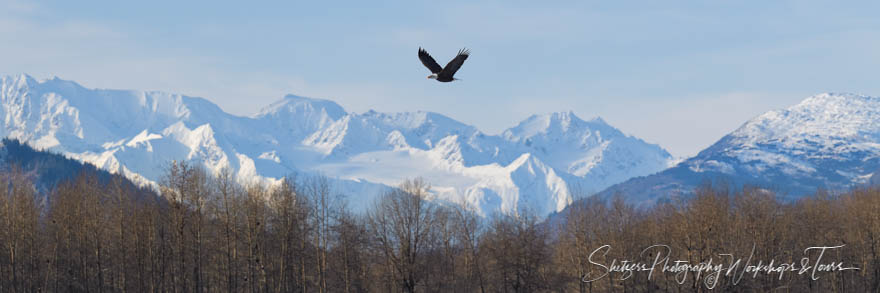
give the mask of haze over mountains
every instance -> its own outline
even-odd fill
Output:
[[[470,204],[486,215],[495,211],[510,212],[525,207],[541,215],[561,210],[573,201],[570,185],[590,194],[635,176],[645,176],[668,168],[673,161],[669,153],[660,147],[625,134],[598,118],[583,120],[571,113],[555,113],[532,116],[499,135],[488,135],[471,126],[437,113],[427,112],[385,113],[378,112],[350,113],[334,102],[289,95],[247,118],[228,114],[206,99],[151,91],[87,89],[74,82],[57,79],[39,81],[23,74],[4,78],[0,84],[0,117],[4,118],[0,134],[25,141],[38,148],[51,150],[126,176],[143,184],[153,184],[161,179],[164,165],[173,160],[195,160],[213,173],[229,167],[240,181],[271,183],[291,173],[322,174],[334,178],[337,190],[347,195],[352,208],[361,209],[388,186],[395,186],[405,179],[421,176],[433,185],[432,192],[437,200]]]

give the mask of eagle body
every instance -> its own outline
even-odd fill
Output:
[[[445,67],[441,67],[430,55],[426,50],[419,48],[418,56],[424,66],[428,68],[433,73],[426,78],[431,79],[435,79],[440,82],[450,82],[458,79],[453,77],[454,75],[462,65],[469,55],[469,51],[466,49],[462,49],[458,52],[457,56],[450,61]]]

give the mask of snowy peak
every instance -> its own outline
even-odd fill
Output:
[[[524,197],[519,199],[521,202],[517,206],[529,208],[539,214],[547,214],[560,211],[570,204],[572,200],[571,194],[568,189],[568,185],[561,177],[557,175],[553,168],[546,165],[538,159],[529,155],[523,155],[507,167],[513,169],[510,176],[515,185],[519,187],[520,194],[539,194],[542,196],[536,197]],[[551,200],[534,201],[535,198],[548,198]]]
[[[582,120],[572,112],[559,112],[548,114],[531,116],[514,127],[504,131],[501,136],[508,141],[525,144],[526,146],[539,149],[549,147],[563,143],[575,148],[588,149],[601,145],[607,141],[628,137],[619,130],[609,125],[599,117],[586,121]]]
[[[672,157],[668,152],[658,146],[624,134],[598,117],[587,121],[582,120],[572,112],[560,112],[548,114],[531,116],[514,127],[505,131],[502,135],[506,140],[520,144],[554,168],[584,179],[590,181],[586,186],[603,188],[608,185],[627,179],[621,177],[644,176],[666,168],[672,163]],[[591,192],[599,191],[592,188]]]
[[[851,94],[842,94],[826,93],[807,98],[798,104],[783,110],[771,111],[752,119],[731,135],[738,138],[744,143],[754,143],[777,139],[801,139],[812,136],[825,137],[868,137],[876,141],[880,132],[880,98]]]
[[[422,136],[438,136],[438,134],[447,131],[471,130],[476,131],[474,127],[467,125],[443,115],[433,112],[420,111],[412,112],[404,112],[388,114],[371,110],[361,115],[361,116],[395,128],[405,129],[419,132],[415,134]]]
[[[530,154],[524,153],[513,160],[506,166],[493,165],[476,167],[481,168],[487,173],[497,173],[497,176],[486,176],[463,192],[463,199],[471,205],[477,207],[483,216],[488,216],[490,212],[497,211],[510,214],[522,211],[533,212],[540,215],[545,215],[563,210],[572,201],[571,194],[568,189],[568,183],[551,167],[544,164],[541,160]]]
[[[87,145],[99,145],[121,136],[128,137],[135,135],[146,129],[155,132],[181,121],[192,127],[208,123],[212,123],[218,126],[228,126],[233,116],[224,112],[214,104],[204,99],[154,91],[150,92],[122,90],[88,89],[74,82],[56,78],[38,81],[27,75],[20,75],[13,78],[4,78],[0,87],[0,116],[4,117],[7,132],[4,134],[27,140],[34,140],[40,149],[62,145],[67,149],[83,151],[93,149]],[[75,142],[81,140],[86,143]]]
[[[389,114],[371,111],[361,114],[348,114],[320,131],[314,133],[304,140],[305,144],[317,147],[326,154],[345,155],[366,151],[370,151],[393,148],[405,145],[424,150],[430,149],[440,141],[449,136],[470,136],[479,132],[475,128],[440,114],[429,112],[406,112]],[[393,136],[395,142],[389,143],[389,136]]]
[[[283,114],[290,115],[307,115],[313,113],[325,113],[330,119],[337,120],[347,113],[340,105],[332,101],[298,96],[289,94],[282,99],[271,104],[260,110],[254,117],[258,118],[266,116],[275,116]]]
[[[880,170],[880,98],[851,94],[826,93],[809,97],[797,104],[785,109],[770,111],[756,117],[695,156],[670,169],[646,178],[633,179],[604,191],[606,195],[620,192],[644,202],[653,202],[674,194],[688,194],[705,181],[725,182],[736,186],[749,185],[772,189],[780,195],[796,198],[814,193],[820,188],[834,192],[846,191],[852,187],[868,183]]]
[[[283,131],[288,135],[294,138],[293,140],[299,140],[314,132],[324,128],[334,123],[347,114],[341,106],[334,102],[327,100],[315,99],[291,95],[287,95],[282,99],[271,104],[260,111],[260,112],[253,117],[258,120],[265,121],[269,124]]]
[[[25,90],[31,86],[38,83],[34,78],[29,75],[25,74],[18,74],[14,76],[5,76],[1,79],[4,86],[3,92],[8,94],[7,90],[11,89],[20,90]]]
[[[788,173],[802,174],[812,172],[816,169],[817,160],[831,159],[844,161],[871,154],[866,160],[880,153],[880,98],[859,95],[826,93],[810,97],[798,104],[783,110],[770,111],[753,119],[705,151],[705,155],[720,154],[733,157],[744,162],[759,162],[773,166],[787,166]]]
[[[587,128],[601,128],[606,129],[611,128],[602,119],[597,117],[589,122],[584,121],[578,117],[572,112],[558,112],[542,115],[533,115],[518,124],[518,125],[503,132],[502,136],[509,140],[520,142],[535,136],[563,135],[567,133],[581,131]]]

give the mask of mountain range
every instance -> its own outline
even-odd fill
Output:
[[[509,213],[526,208],[542,216],[561,211],[580,195],[610,196],[618,193],[635,204],[652,204],[691,194],[699,185],[710,182],[739,186],[750,185],[769,189],[790,200],[821,190],[844,191],[851,187],[880,182],[880,98],[851,94],[826,93],[810,97],[796,105],[757,116],[693,157],[679,162],[661,147],[626,134],[597,117],[584,121],[571,112],[533,115],[495,136],[439,113],[423,112],[384,113],[371,110],[364,113],[351,113],[332,101],[288,95],[248,117],[229,114],[207,99],[154,91],[90,89],[73,82],[56,78],[39,81],[25,74],[0,79],[0,136],[21,140],[36,148],[55,152],[124,176],[141,185],[155,186],[162,178],[165,166],[173,160],[191,160],[214,173],[228,167],[242,184],[258,183],[273,184],[291,173],[328,176],[353,209],[365,210],[377,195],[409,178],[423,177],[432,185],[431,193],[434,200],[470,205],[483,215],[499,212]]]
[[[212,173],[229,168],[240,182],[273,184],[289,174],[321,174],[333,179],[337,192],[344,195],[354,210],[366,208],[378,194],[408,178],[423,177],[432,184],[431,193],[435,200],[468,204],[484,215],[527,208],[540,215],[560,211],[573,201],[572,185],[580,191],[594,193],[633,177],[649,175],[670,167],[675,161],[665,149],[624,133],[599,118],[583,120],[569,112],[534,115],[498,135],[488,135],[473,127],[438,113],[426,112],[383,113],[372,110],[364,113],[351,113],[332,101],[288,95],[248,118],[229,114],[207,99],[154,91],[88,89],[74,82],[56,78],[39,81],[25,74],[0,79],[0,115],[3,119],[0,136],[21,140],[38,149],[49,150],[124,176],[143,185],[154,185],[161,180],[165,165],[174,160],[196,161]]]
[[[748,185],[773,191],[783,198],[792,199],[816,193],[819,189],[834,192],[846,191],[854,187],[880,183],[877,172],[880,168],[880,98],[853,94],[824,93],[810,97],[795,105],[785,109],[769,111],[750,120],[709,147],[673,167],[656,174],[634,178],[615,185],[602,192],[603,197],[622,193],[630,202],[649,204],[691,194],[701,184],[711,184],[737,188]]]

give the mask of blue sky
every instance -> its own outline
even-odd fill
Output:
[[[769,110],[787,107],[811,95],[829,91],[880,95],[880,16],[880,1],[520,1],[286,1],[282,2],[168,1],[44,1],[0,0],[0,75],[27,73],[41,79],[53,76],[77,81],[87,87],[159,90],[208,98],[232,114],[249,115],[287,93],[334,100],[350,111],[363,112],[372,109],[385,112],[423,110],[439,112],[495,135],[532,114],[571,110],[584,119],[599,116],[625,132],[663,146],[676,156],[692,156],[751,118]],[[415,57],[419,46],[426,48],[444,65],[462,46],[470,48],[473,54],[456,76],[463,80],[446,85],[425,79],[429,73]]]

